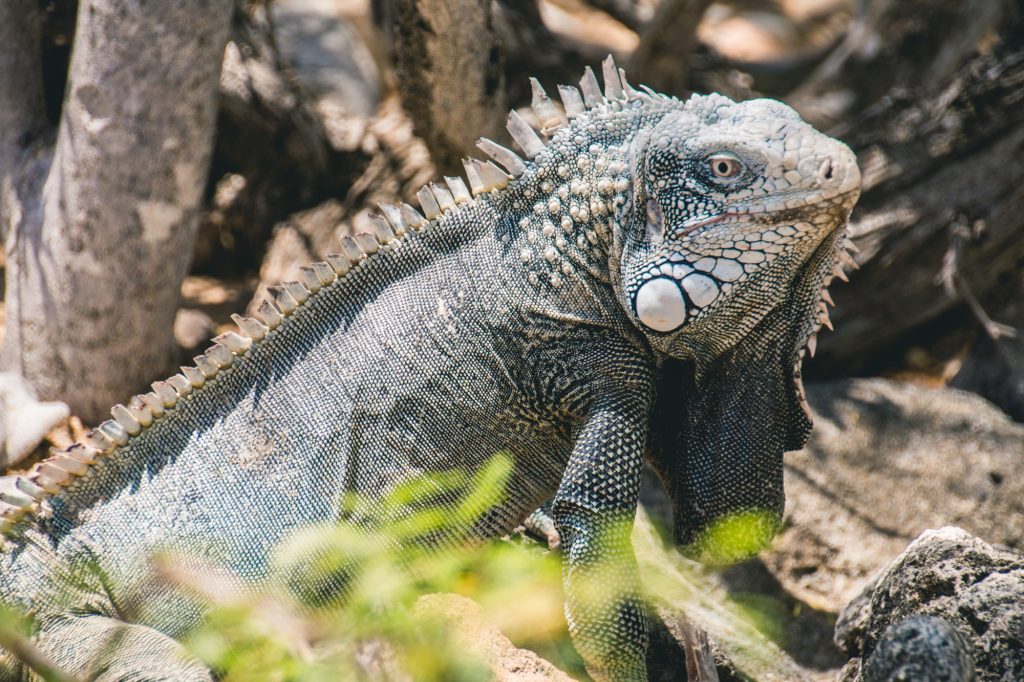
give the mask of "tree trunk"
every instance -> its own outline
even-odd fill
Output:
[[[682,95],[686,93],[691,61],[698,44],[697,29],[706,10],[711,4],[711,0],[664,0],[659,6],[653,18],[640,35],[640,41],[633,55],[629,71],[631,78],[667,94]]]
[[[489,0],[382,0],[375,5],[378,22],[391,34],[394,60],[402,103],[414,124],[414,131],[426,143],[439,170],[446,175],[463,174],[461,158],[477,154],[475,143],[479,137],[503,138],[507,111],[502,60],[493,26]]]
[[[43,398],[61,397],[85,420],[100,420],[110,405],[141,389],[173,356],[172,322],[179,299],[179,287],[191,260],[214,128],[218,76],[230,21],[230,0],[174,2],[119,2],[115,0],[87,0],[80,3],[68,85],[53,155],[39,148],[8,181],[3,203],[7,255],[7,324],[0,366],[26,376]],[[0,81],[0,102],[9,102],[25,95],[5,73]],[[21,2],[24,12],[35,11],[34,2]]]
[[[29,146],[45,124],[40,39],[40,20],[36,0],[7,0],[0,8],[0,192],[7,193],[13,190],[9,185],[14,180],[12,176]],[[0,193],[0,212],[6,205]],[[0,220],[0,235],[2,233],[4,221]]]

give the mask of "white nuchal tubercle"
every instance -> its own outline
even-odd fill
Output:
[[[714,280],[704,275],[698,274],[691,274],[682,280],[682,285],[691,300],[695,306],[702,308],[709,306],[716,300],[719,294],[719,290],[717,285]]]
[[[637,316],[644,325],[656,331],[667,332],[677,329],[686,321],[686,304],[678,285],[671,279],[660,277],[648,281],[641,286],[635,297],[635,309]]]

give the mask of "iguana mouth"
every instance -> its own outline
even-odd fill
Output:
[[[710,216],[701,216],[684,222],[678,233],[680,237],[686,236],[702,228],[715,224],[724,223],[734,218],[752,217],[789,210],[796,210],[818,205],[833,205],[836,199],[859,193],[859,188],[848,190],[826,198],[819,198],[813,201],[808,201],[799,205],[792,206],[774,207],[750,210],[734,209]],[[807,194],[815,194],[815,191]]]

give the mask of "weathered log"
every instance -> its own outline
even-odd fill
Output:
[[[861,269],[847,286],[838,282],[831,291],[838,306],[832,316],[837,331],[819,339],[819,356],[808,368],[809,375],[845,375],[873,372],[903,365],[906,352],[913,347],[936,348],[944,341],[954,349],[946,353],[947,359],[962,350],[964,343],[950,344],[947,336],[972,317],[985,322],[982,312],[997,313],[1007,295],[1007,279],[1015,276],[1024,262],[1024,153],[1024,90],[1024,21],[1019,16],[1005,23],[989,40],[963,51],[960,64],[948,70],[949,76],[938,80],[921,75],[921,87],[895,87],[875,102],[864,104],[835,126],[857,152],[864,175],[864,192],[850,228],[860,253],[855,257]],[[941,57],[948,48],[936,43],[931,50]],[[917,67],[924,73],[933,70],[927,59]],[[835,82],[857,82],[840,74]],[[984,323],[989,332],[1000,327]],[[858,73],[859,63],[848,68]]]

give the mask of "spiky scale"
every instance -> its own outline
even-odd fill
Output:
[[[21,517],[25,510],[24,506],[11,504],[0,500],[0,518],[13,521]]]
[[[511,178],[507,174],[491,161],[485,161],[477,168],[486,191],[503,188],[510,182]]]
[[[238,327],[241,333],[257,341],[262,339],[270,329],[261,322],[253,318],[244,317],[236,313],[232,313],[231,318]]]
[[[542,131],[548,134],[566,124],[566,119],[553,103],[537,79],[530,77],[532,96],[531,106],[540,121]]]
[[[608,56],[602,63],[602,67],[605,86],[605,97],[610,101],[618,100],[624,98],[624,93],[618,70],[612,56]]]
[[[558,85],[558,90],[566,115],[570,120],[577,117],[585,112],[586,106],[578,89],[574,87],[566,85]]]
[[[154,419],[159,418],[164,415],[165,407],[163,401],[155,392],[149,392],[151,393],[141,394],[136,397],[143,402],[153,417]]]
[[[98,427],[87,432],[83,439],[85,443],[104,451],[108,451],[116,446],[118,443]]]
[[[299,277],[302,284],[312,293],[316,293],[323,286],[320,278],[316,271],[310,266],[301,266],[299,269]]]
[[[519,115],[517,111],[513,110],[508,113],[506,127],[513,139],[523,152],[528,159],[533,159],[543,151],[544,147],[544,143],[530,125]]]
[[[834,308],[835,304],[828,290],[826,289],[822,289],[821,294],[823,300]]]
[[[110,411],[116,422],[128,435],[138,435],[141,431],[142,427],[137,420],[123,404],[118,404],[112,407]]]
[[[295,281],[283,281],[280,285],[296,302],[296,307],[307,301],[311,293],[301,282]]]
[[[819,320],[823,326],[827,328],[831,331],[834,331],[834,329],[827,310],[823,305],[820,314]]]
[[[79,477],[87,473],[88,469],[87,464],[65,453],[60,453],[49,460],[53,465],[66,472],[74,476]]]
[[[151,385],[155,394],[161,399],[165,408],[171,408],[176,405],[178,397],[176,392],[168,381],[154,381]]]
[[[440,216],[441,210],[436,198],[429,187],[425,186],[417,192],[417,197],[428,220],[432,220]]]
[[[598,106],[604,99],[597,79],[593,71],[590,66],[586,66],[580,82],[580,87],[585,104],[589,109]]]
[[[321,261],[312,263],[309,267],[318,278],[321,287],[331,285],[337,278],[337,272],[329,263]]]
[[[196,367],[205,379],[211,379],[217,376],[220,370],[220,366],[204,354],[193,357],[193,361],[195,362]]]
[[[386,218],[382,214],[371,212],[367,215],[374,235],[381,244],[389,243],[395,236],[395,234]]]
[[[455,201],[451,192],[446,188],[432,181],[428,186],[433,194],[442,213],[453,207],[455,205]]]
[[[393,228],[400,236],[406,234],[409,230],[409,225],[403,216],[399,207],[391,204],[381,203],[379,207]]]
[[[197,367],[181,366],[181,371],[184,376],[192,386],[194,388],[201,388],[206,382],[206,377]]]
[[[72,473],[61,468],[52,462],[44,460],[35,466],[35,480],[40,483],[43,488],[54,493],[56,491],[51,488],[60,488],[72,482],[74,477]]]
[[[233,353],[225,346],[221,344],[214,338],[215,344],[204,350],[204,355],[213,362],[221,369],[225,369],[233,364],[234,358]]]
[[[505,168],[508,173],[514,177],[519,177],[526,171],[526,163],[516,154],[512,151],[486,138],[481,138],[477,141],[476,146],[495,161]]]
[[[15,507],[23,508],[32,506],[35,502],[34,499],[17,491],[0,491],[0,503],[2,503]]]
[[[371,254],[375,253],[379,250],[380,244],[375,236],[369,233],[361,232],[355,234],[354,237],[356,243],[361,251],[367,254]]]
[[[485,187],[479,173],[478,168],[481,164],[479,160],[471,158],[465,158],[463,163],[469,185],[473,195],[477,195],[485,191]]]
[[[815,354],[816,350],[817,342],[817,338],[816,333],[811,335],[808,339],[806,346],[810,356],[813,358]]]
[[[214,341],[224,347],[231,353],[235,355],[241,355],[247,352],[250,348],[252,344],[252,339],[241,336],[233,332],[226,332],[214,338]]]
[[[468,189],[461,177],[455,177],[445,176],[445,181],[452,196],[456,204],[469,202],[473,199]]]
[[[428,220],[412,206],[406,203],[401,203],[400,210],[403,217],[412,229],[420,229]]]
[[[628,99],[639,95],[640,93],[628,82],[625,70],[621,68],[618,68],[619,79],[624,92],[624,96]]]
[[[353,263],[361,260],[365,255],[363,251],[352,236],[347,235],[340,238],[340,244],[344,253]]]
[[[193,391],[194,386],[191,380],[183,373],[171,376],[167,381],[175,390],[179,397],[183,398],[188,395]]]
[[[841,265],[837,263],[834,268],[833,273],[834,276],[844,282],[850,282],[846,274]]]
[[[111,420],[106,420],[97,427],[105,436],[118,445],[126,445],[129,439],[129,434],[117,421]]]
[[[298,307],[299,303],[290,292],[286,289],[283,284],[279,286],[272,286],[267,288],[268,293],[270,293],[273,302],[283,315],[288,315]]]
[[[849,266],[853,270],[859,270],[860,266],[852,256],[850,253],[844,250],[840,250],[838,253],[838,257],[840,261],[843,265]]]
[[[75,443],[67,449],[67,454],[86,464],[93,464],[104,452],[95,448],[90,447],[83,443]]]
[[[126,407],[129,412],[136,421],[144,428],[150,425],[153,421],[153,417],[152,413],[140,396],[137,395],[132,397]]]
[[[347,256],[342,254],[332,253],[326,255],[327,265],[331,268],[333,273],[338,277],[342,277],[348,273],[351,269],[351,262]]]
[[[44,491],[30,480],[23,476],[16,476],[14,482],[15,488],[21,492],[38,501],[44,496]],[[99,451],[95,450],[83,445],[83,448],[91,449],[94,453]]]

